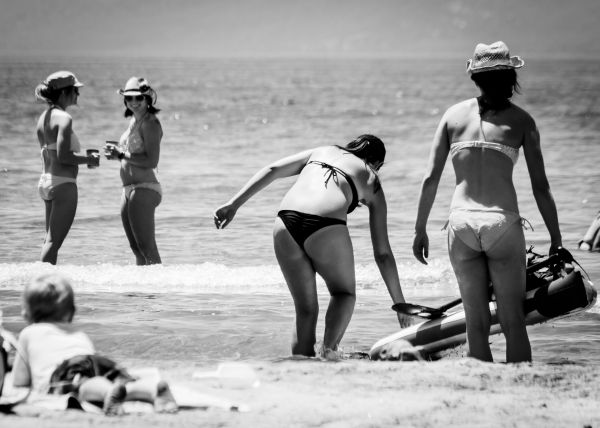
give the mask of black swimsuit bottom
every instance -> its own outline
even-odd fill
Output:
[[[317,231],[325,227],[333,225],[346,225],[346,221],[340,219],[334,218],[323,217],[316,215],[304,213],[292,210],[282,210],[278,212],[278,216],[283,222],[286,228],[301,248],[304,249],[304,243],[307,238]]]

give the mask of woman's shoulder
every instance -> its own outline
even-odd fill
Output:
[[[72,116],[66,111],[59,108],[50,108],[49,111],[53,118],[65,119],[72,120]]]
[[[526,126],[534,126],[535,128],[535,121],[531,114],[524,109],[517,105],[513,103],[511,103],[513,108],[511,109],[514,116],[522,123]]]
[[[151,113],[148,113],[143,120],[141,124],[141,129],[142,127],[145,131],[162,130],[162,126],[158,118],[155,114]]]
[[[49,122],[51,127],[57,126],[62,127],[67,127],[72,126],[72,121],[73,123],[72,117],[69,113],[63,110],[57,108],[53,108],[47,113],[51,115]]]
[[[456,115],[464,115],[472,110],[477,108],[477,98],[471,98],[459,102],[450,106],[446,111],[444,116],[449,117]]]

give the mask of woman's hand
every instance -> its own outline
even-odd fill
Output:
[[[87,159],[87,166],[90,168],[94,168],[99,167],[100,163],[100,155],[97,150],[91,154],[88,150]]]
[[[551,243],[548,254],[551,255],[557,253],[559,253],[562,248],[562,242],[558,242],[560,243]]]
[[[221,229],[225,228],[233,219],[238,209],[233,206],[233,205],[228,203],[218,208],[214,213],[213,217],[216,228]]]
[[[108,160],[117,159],[121,159],[122,153],[123,153],[116,144],[107,143],[104,147],[104,152],[105,156]]]
[[[428,252],[429,242],[427,233],[424,231],[416,231],[413,242],[413,253],[417,260],[424,264],[428,264],[425,259],[428,258]]]

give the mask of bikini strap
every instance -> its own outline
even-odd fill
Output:
[[[352,195],[352,201],[348,208],[347,212],[349,213],[353,211],[358,205],[358,193],[355,185],[351,177],[344,171],[334,166],[327,163],[315,160],[311,160],[306,164],[310,164],[312,163],[318,165],[327,170],[324,174],[326,178],[325,183],[326,188],[331,177],[337,185],[339,182],[338,177],[338,173],[342,175],[346,180],[351,187]]]

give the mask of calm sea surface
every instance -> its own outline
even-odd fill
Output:
[[[430,266],[421,266],[412,257],[411,246],[418,191],[435,127],[447,106],[478,93],[464,72],[463,61],[389,60],[232,60],[164,61],[80,60],[57,62],[2,60],[0,64],[0,202],[0,307],[4,309],[4,324],[15,331],[22,328],[18,296],[23,285],[41,272],[57,270],[72,278],[78,295],[78,319],[98,344],[120,357],[207,361],[228,358],[272,358],[288,355],[294,308],[272,251],[271,228],[279,203],[291,180],[275,183],[247,203],[227,230],[215,230],[211,212],[228,199],[259,167],[282,156],[320,145],[343,144],[363,133],[373,133],[384,140],[389,151],[381,175],[388,202],[390,236],[407,300],[434,306],[459,295],[445,248],[445,224],[455,178],[448,164],[430,219]],[[145,76],[158,91],[159,116],[164,130],[158,174],[165,192],[157,213],[157,239],[164,266],[135,267],[119,218],[120,183],[117,163],[103,160],[99,169],[80,168],[78,213],[61,251],[57,268],[37,263],[44,234],[44,208],[36,189],[41,167],[35,124],[45,105],[34,102],[33,89],[45,76],[59,69],[72,70],[84,84],[78,106],[69,109],[83,148],[101,148],[105,140],[117,139],[127,126],[118,90],[131,75]],[[520,74],[523,93],[513,100],[533,114],[540,130],[547,172],[558,208],[565,247],[573,250],[600,206],[600,79],[600,62],[530,61]],[[357,263],[358,295],[357,310],[341,346],[348,351],[367,351],[376,340],[399,329],[387,293],[372,259],[366,209],[360,209],[348,219]],[[584,314],[529,329],[536,361],[600,364],[600,311],[597,307]],[[522,214],[535,228],[526,232],[526,240],[542,254],[548,249],[548,235],[533,199],[525,162],[522,155],[514,174]],[[599,254],[574,253],[594,281],[600,281]],[[503,361],[503,342],[496,336],[493,344],[496,357]],[[326,308],[327,292],[321,283],[322,309]],[[322,332],[323,313],[318,324]]]

